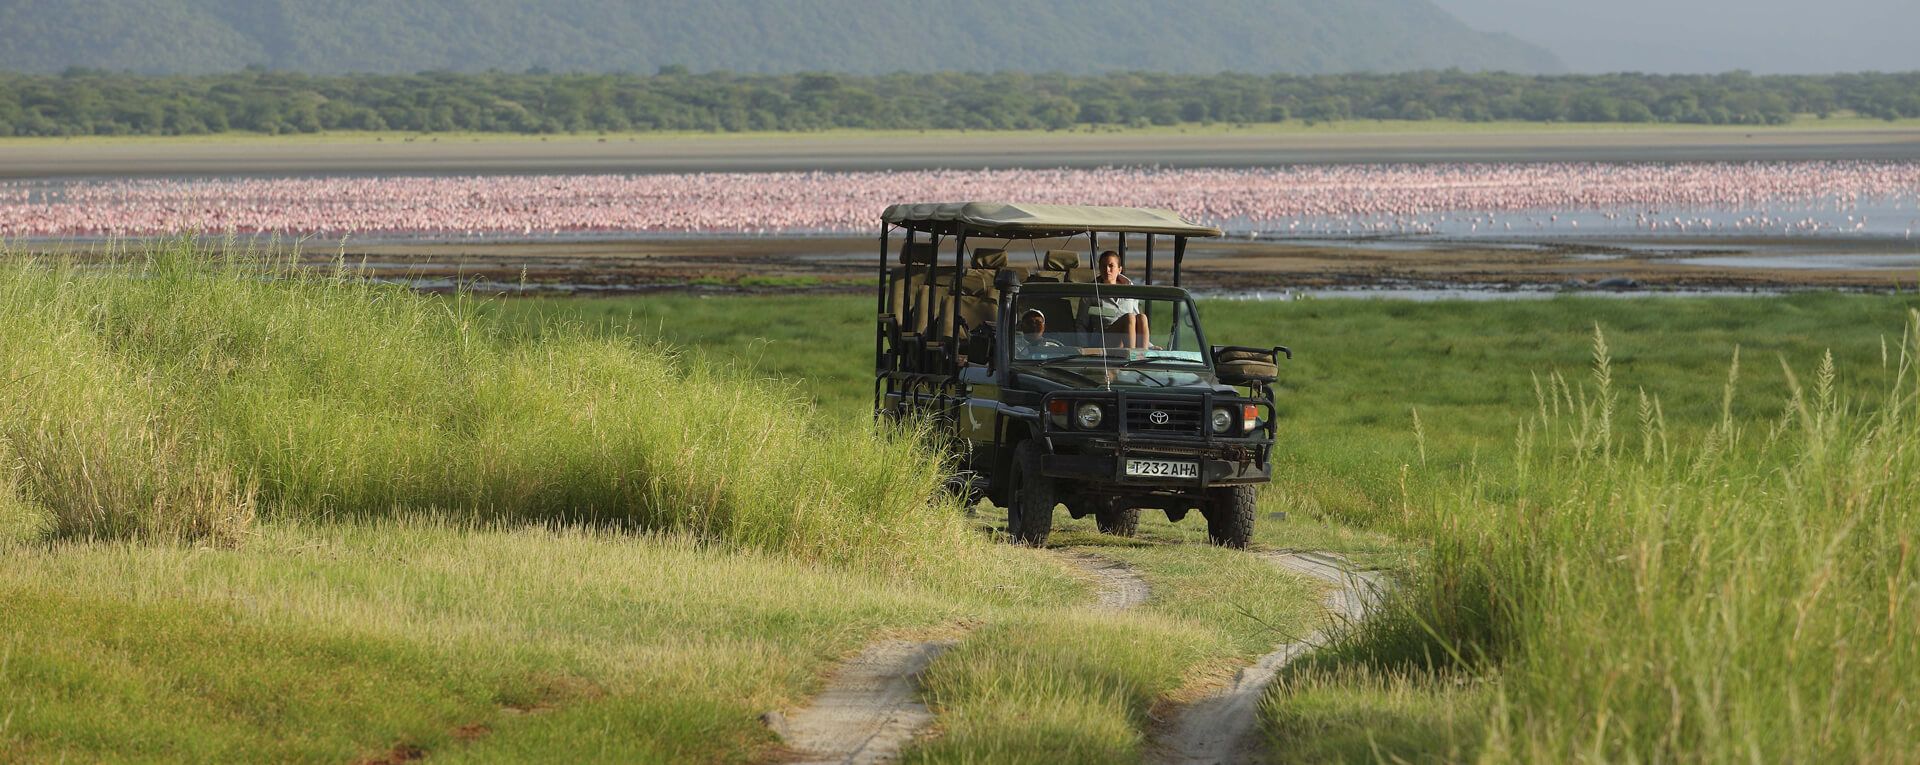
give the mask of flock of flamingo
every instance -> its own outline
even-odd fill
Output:
[[[341,237],[535,238],[619,234],[803,234],[872,232],[880,210],[896,201],[1015,200],[1031,202],[1161,207],[1241,233],[1281,235],[1486,234],[1604,229],[1631,232],[1781,235],[1858,232],[1911,237],[1920,226],[1920,163],[1854,162],[1598,164],[1589,163],[1342,165],[1236,169],[1103,168],[857,172],[112,179],[0,181],[0,238],[139,237],[194,231]]]

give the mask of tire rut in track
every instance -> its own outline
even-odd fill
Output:
[[[1259,700],[1282,666],[1325,642],[1326,630],[1318,630],[1297,641],[1282,643],[1237,674],[1231,684],[1177,710],[1166,728],[1149,749],[1151,762],[1173,765],[1191,765],[1253,761],[1257,754],[1252,734],[1256,726]],[[1333,619],[1348,622],[1362,621],[1378,604],[1382,582],[1376,575],[1355,571],[1343,558],[1325,553],[1278,551],[1259,555],[1285,570],[1322,580],[1335,586],[1324,602]]]
[[[923,641],[889,640],[872,643],[837,669],[823,692],[790,716],[769,712],[763,719],[794,754],[786,761],[803,765],[869,765],[896,761],[902,748],[934,722],[934,714],[918,699],[919,677],[938,656],[958,641]],[[1110,558],[1079,552],[1059,552],[1053,555],[1091,577],[1096,585],[1094,601],[1086,607],[1099,612],[1118,612],[1144,603],[1149,592],[1145,581],[1129,566]]]
[[[1058,552],[1058,557],[1076,567],[1093,578],[1096,586],[1094,603],[1089,606],[1093,611],[1114,612],[1126,610],[1144,604],[1149,595],[1149,588],[1145,580],[1130,566],[1118,560],[1092,553],[1077,550]]]
[[[917,699],[917,678],[937,656],[955,643],[948,641],[919,642],[892,640],[873,643],[837,669],[825,690],[785,721],[770,715],[769,724],[796,754],[793,763],[861,765],[895,760],[901,748],[934,721],[931,711]]]

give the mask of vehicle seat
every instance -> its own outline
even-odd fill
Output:
[[[970,330],[994,321],[999,293],[994,285],[996,269],[974,268],[963,274],[960,285],[960,303],[959,318]]]
[[[1055,281],[1075,283],[1092,283],[1096,274],[1092,269],[1079,267],[1079,253],[1068,250],[1049,250],[1046,254],[1043,267]]]
[[[922,264],[909,267],[905,266],[893,269],[890,274],[890,299],[893,312],[900,322],[903,332],[924,333],[932,323],[933,318],[944,313],[944,306],[955,277],[955,270],[950,266],[928,268]]]

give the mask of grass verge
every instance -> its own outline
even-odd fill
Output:
[[[1432,556],[1384,619],[1359,631],[1340,652],[1364,676],[1392,680],[1377,700],[1413,699],[1409,740],[1465,742],[1475,757],[1503,761],[1596,761],[1639,760],[1876,761],[1900,758],[1920,743],[1908,711],[1920,698],[1920,632],[1912,604],[1920,579],[1912,548],[1920,526],[1920,314],[1909,311],[1906,335],[1881,347],[1875,394],[1849,394],[1837,356],[1827,352],[1811,370],[1777,359],[1778,410],[1751,412],[1735,406],[1743,375],[1737,354],[1721,386],[1718,418],[1670,422],[1660,396],[1621,390],[1609,335],[1594,331],[1589,381],[1548,376],[1531,414],[1520,416],[1510,466],[1470,471],[1408,516],[1407,525],[1435,539]],[[1299,734],[1333,692],[1310,678],[1270,696],[1277,746]],[[1473,698],[1489,715],[1477,731],[1437,712],[1457,683],[1486,684]],[[1348,757],[1382,750],[1357,746],[1364,719],[1344,727]]]
[[[0,265],[0,367],[10,371],[0,394],[0,438],[12,456],[13,499],[44,508],[56,534],[83,537],[155,537],[235,543],[249,533],[253,515],[297,519],[434,511],[509,522],[588,522],[674,532],[816,559],[912,567],[956,559],[985,546],[937,499],[937,463],[905,436],[874,437],[865,427],[820,426],[805,406],[710,366],[676,359],[666,350],[548,325],[537,342],[518,342],[479,318],[468,298],[439,301],[337,275],[319,277],[238,255],[210,263],[184,241],[121,274],[26,262]],[[276,279],[254,277],[264,266]]]
[[[104,542],[6,543],[0,553],[0,749],[9,761],[349,762],[417,749],[437,761],[740,762],[764,756],[775,744],[756,716],[801,702],[834,662],[878,632],[933,631],[964,615],[974,618],[1072,602],[1082,591],[1054,565],[1008,549],[978,586],[927,583],[806,563],[786,555],[724,550],[685,536],[649,536],[587,528],[482,528],[423,517],[324,524],[268,522],[238,550]]]

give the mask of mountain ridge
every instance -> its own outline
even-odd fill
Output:
[[[1113,71],[1294,73],[1377,72],[1457,68],[1469,71],[1559,72],[1565,68],[1551,53],[1504,34],[1475,31],[1428,0],[1064,0],[1038,5],[1011,0],[813,0],[805,4],[758,0],[650,0],[637,4],[606,0],[560,0],[538,4],[520,0],[149,0],[77,0],[54,4],[0,1],[0,70],[55,73],[72,67],[157,74],[202,74],[254,67],[315,73],[524,70],[649,73],[665,67],[750,73],[837,72],[864,74],[931,71],[1100,73]]]

